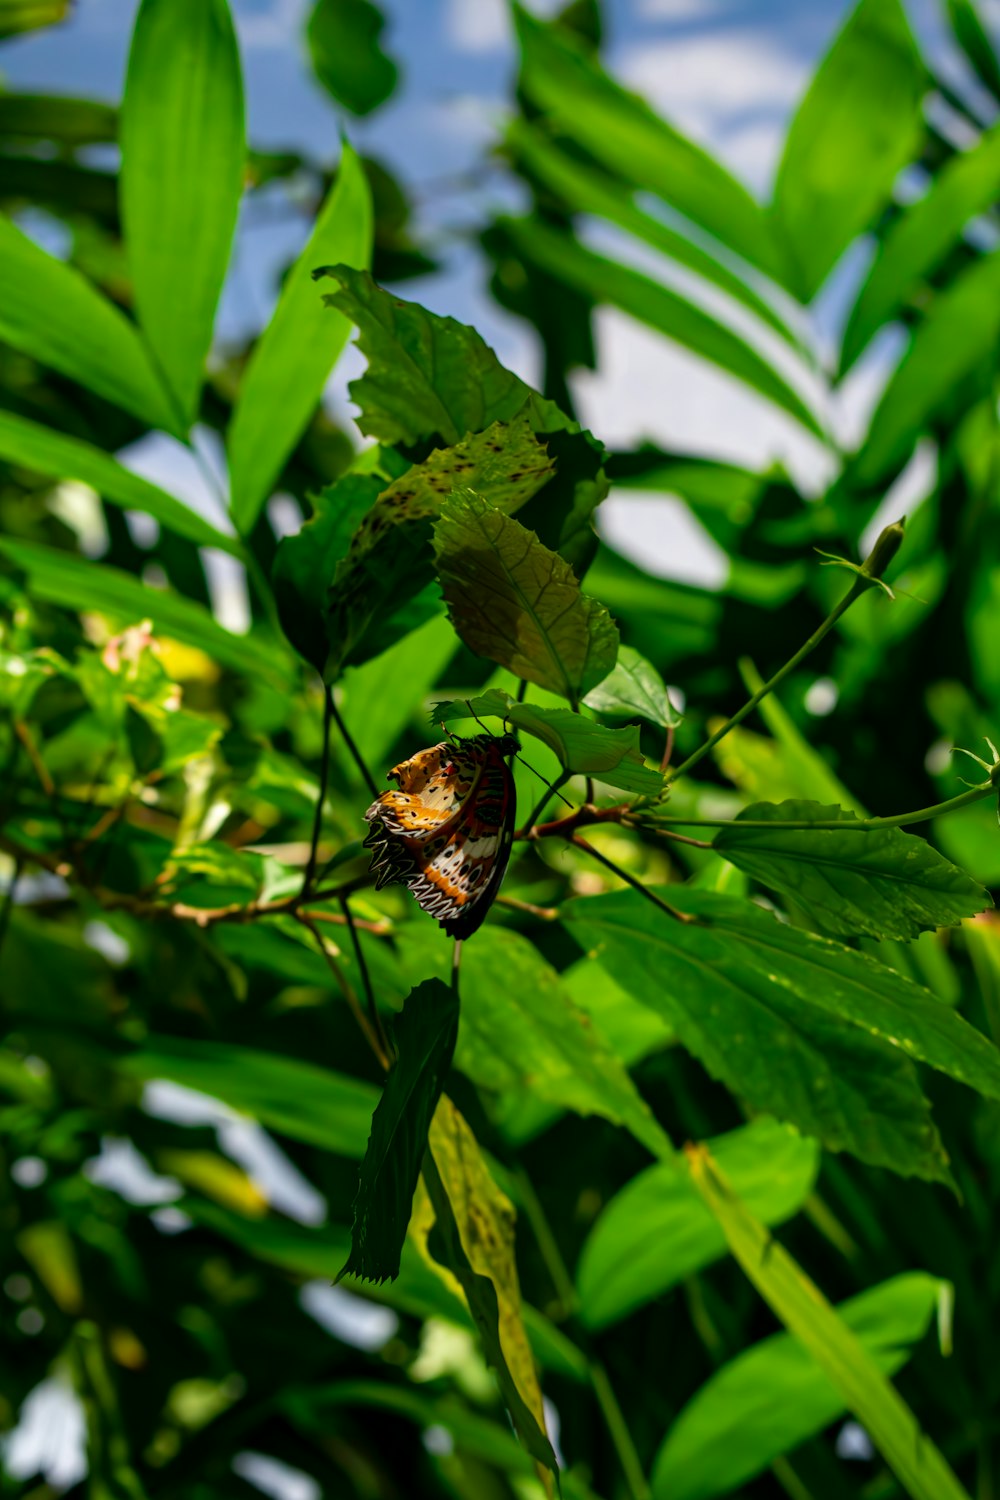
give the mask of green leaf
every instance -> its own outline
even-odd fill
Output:
[[[664,729],[675,728],[682,722],[682,716],[671,702],[668,691],[656,669],[634,648],[622,645],[619,650],[617,663],[610,675],[589,692],[584,700],[586,706],[609,717],[624,718],[640,716]]]
[[[675,1419],[654,1461],[652,1480],[653,1500],[710,1500],[733,1492],[776,1460],[845,1415],[845,1398],[800,1341],[785,1332],[758,1341],[708,1379]],[[842,1303],[834,1310],[845,1328],[856,1337],[871,1363],[884,1375],[892,1375],[906,1364],[914,1346],[924,1337],[941,1293],[943,1283],[927,1274],[915,1272],[899,1275]],[[732,1178],[720,1158],[719,1165],[728,1180]],[[735,1180],[732,1189],[742,1196]]]
[[[328,578],[330,593],[326,627],[329,638],[329,674],[334,675],[345,662],[369,649],[372,635],[382,644],[385,620],[434,580],[431,522],[440,516],[443,503],[456,487],[472,487],[492,505],[506,512],[517,510],[544,486],[555,470],[543,444],[533,434],[524,411],[509,424],[494,423],[483,433],[471,434],[448,449],[435,449],[423,463],[412,466],[385,488],[367,516],[361,520],[347,550]]]
[[[797,420],[812,434],[823,436],[818,419],[789,384],[754,347],[705,310],[667,286],[627,266],[589,250],[572,235],[535,219],[500,219],[502,229],[526,260],[593,298],[596,302],[615,306],[744,382]]]
[[[946,0],[947,15],[955,38],[978,78],[995,99],[1000,99],[1000,63],[985,27],[973,0]]]
[[[990,355],[1000,334],[1000,252],[994,251],[955,276],[945,289],[935,295],[927,315],[918,326],[907,351],[883,393],[870,424],[865,443],[847,471],[857,484],[875,485],[906,459],[918,436],[952,398],[958,384]]]
[[[864,1161],[900,1172],[947,1180],[946,1161],[910,1059],[920,1059],[995,1098],[1000,1090],[1000,1054],[986,1039],[926,991],[865,955],[783,924],[753,904],[709,891],[671,886],[665,894],[671,905],[699,919],[688,924],[673,920],[631,891],[568,903],[562,914],[586,950],[592,951],[628,991],[675,1026],[678,1040],[753,1111],[771,1113],[821,1140],[832,1150],[848,1150]]]
[[[944,264],[969,220],[992,207],[1000,193],[1000,125],[985,132],[975,147],[955,155],[935,173],[924,196],[900,213],[888,229],[851,313],[843,336],[840,371],[844,375],[877,332],[903,310],[921,289],[922,282]]]
[[[461,975],[462,1011],[455,1065],[480,1087],[501,1095],[510,1090],[524,1090],[582,1115],[595,1114],[630,1131],[655,1157],[673,1158],[670,1140],[656,1121],[620,1061],[568,993],[558,974],[526,937],[507,929],[487,924],[463,952]],[[400,932],[398,939],[404,966],[414,976],[432,969],[442,974],[450,961],[450,948],[433,932],[413,925]]]
[[[658,116],[645,102],[604,75],[593,55],[561,28],[546,25],[518,6],[514,12],[522,55],[519,87],[549,124],[592,155],[601,165],[638,189],[655,194],[752,263],[772,273],[780,262],[762,211],[744,187],[711,156]]]
[[[870,225],[889,198],[897,174],[913,159],[922,129],[921,103],[929,81],[900,0],[860,0],[815,74],[789,128],[775,186],[772,217],[775,233],[784,240],[792,290],[803,300],[811,299],[850,242]]]
[[[120,310],[71,267],[45,252],[0,214],[0,283],[5,288],[0,310],[0,337],[17,349],[111,401],[149,425],[183,436],[172,414],[168,399],[137,331]]]
[[[727,1254],[726,1237],[698,1194],[686,1172],[679,1172],[675,1164],[651,1166],[631,1179],[604,1207],[582,1248],[576,1276],[581,1318],[594,1330],[608,1326]],[[797,1213],[812,1190],[819,1166],[818,1144],[763,1116],[756,1121],[707,1143],[727,1179],[756,1215],[769,1225],[780,1224]]]
[[[0,411],[0,457],[11,463],[54,478],[78,480],[92,487],[105,499],[128,509],[143,512],[174,532],[200,546],[215,547],[235,555],[240,551],[235,539],[220,532],[207,521],[156,485],[125,468],[110,455],[87,443],[7,411]]]
[[[693,271],[753,312],[795,348],[799,342],[776,308],[743,277],[691,239],[635,204],[633,185],[592,166],[554,145],[546,132],[517,117],[507,127],[505,142],[521,169],[559,197],[570,212],[601,216],[680,264]]]
[[[117,1066],[127,1074],[145,1080],[164,1078],[214,1097],[280,1133],[352,1159],[363,1157],[378,1091],[370,1084],[290,1057],[219,1042],[150,1035],[139,1050],[122,1058]]]
[[[458,1028],[458,991],[436,979],[428,979],[410,993],[394,1026],[396,1054],[374,1115],[355,1202],[351,1252],[341,1274],[378,1282],[397,1277],[414,1194],[428,1140],[428,1131],[451,1064]]]
[[[312,281],[314,267],[329,259],[363,267],[371,261],[373,220],[370,190],[359,158],[345,141],[336,179],[317,217],[309,241],[285,279],[274,314],[255,347],[246,368],[228,434],[232,516],[241,535],[251,531],[261,507],[314,412],[331,371],[349,339],[350,324],[347,318],[324,309]]]
[[[551,1484],[543,1477],[546,1470],[558,1474],[555,1456],[546,1434],[542,1397],[523,1321],[514,1242],[515,1216],[511,1203],[491,1179],[472,1131],[446,1095],[441,1101],[431,1123],[429,1152],[423,1175],[437,1222],[428,1244],[435,1258],[448,1267],[459,1281],[480,1336],[487,1362],[494,1368],[503,1399],[519,1437],[538,1464],[547,1493],[551,1494]]]
[[[546,689],[575,702],[608,674],[615,664],[619,641],[617,628],[603,605],[583,594],[570,567],[514,519],[503,515],[470,490],[451,495],[433,532],[438,573],[453,625],[470,649]]]
[[[312,498],[314,514],[296,534],[284,537],[278,545],[272,569],[272,582],[282,628],[295,649],[322,674],[330,651],[327,629],[330,584],[339,563],[347,556],[357,529],[377,499],[382,481],[373,475],[348,473]]]
[[[222,665],[251,677],[258,676],[281,688],[288,688],[289,655],[263,636],[237,636],[219,625],[206,608],[173,592],[145,585],[128,573],[61,550],[35,543],[0,538],[0,551],[28,576],[28,590],[35,597],[68,609],[96,611],[125,626],[149,618],[156,632],[210,653]]]
[[[98,100],[35,93],[5,92],[0,95],[0,136],[28,140],[54,140],[67,147],[114,142],[117,136],[118,112],[115,107]],[[0,2],[0,16],[4,6]]]
[[[121,215],[139,323],[187,425],[197,416],[205,360],[211,343],[216,308],[226,273],[242,190],[245,152],[243,91],[237,42],[226,0],[142,0],[133,33],[121,120]]]
[[[385,24],[382,14],[369,0],[317,0],[307,22],[306,34],[314,71],[319,81],[337,101],[356,115],[368,115],[391,95],[397,80],[397,67],[380,47],[380,36]]]
[[[65,19],[69,9],[69,0],[0,0],[0,39],[55,24]]]
[[[322,268],[340,284],[325,300],[359,328],[358,346],[368,359],[367,373],[349,385],[352,400],[360,407],[359,430],[384,442],[412,445],[431,437],[452,446],[467,434],[480,432],[496,421],[511,422],[527,405],[533,430],[540,432],[564,429],[568,423],[553,403],[541,400],[523,381],[502,366],[493,351],[475,330],[384,291],[368,274],[340,264]]]
[[[787,1252],[742,1205],[717,1171],[706,1148],[689,1148],[689,1161],[694,1183],[724,1231],[731,1251],[757,1290],[835,1388],[847,1410],[852,1411],[881,1452],[912,1500],[970,1500],[954,1474],[859,1338]]]
[[[404,729],[420,722],[416,704],[423,703],[460,645],[443,613],[410,632],[377,658],[345,673],[339,689],[343,693],[345,716],[352,727],[352,734],[362,756],[371,767],[383,762]],[[408,684],[404,695],[397,690],[400,682]]]
[[[447,724],[494,716],[534,736],[552,749],[565,769],[574,774],[593,775],[612,787],[647,796],[657,796],[663,789],[663,775],[645,764],[639,746],[639,728],[612,730],[570,710],[544,708],[517,702],[502,690],[492,689],[486,693],[470,699],[435,704],[431,711],[431,723]]]
[[[952,925],[993,905],[989,893],[962,871],[943,858],[925,841],[896,828],[860,829],[854,812],[807,801],[790,800],[779,803],[755,803],[740,813],[735,824],[720,830],[712,843],[722,856],[763,884],[786,895],[832,934],[912,939],[922,931]],[[787,829],[781,825],[794,822],[840,822],[845,829]]]

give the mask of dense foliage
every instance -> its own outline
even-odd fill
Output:
[[[769,204],[604,71],[596,6],[578,3],[550,22],[514,8],[520,64],[498,158],[531,211],[481,226],[495,297],[534,328],[545,356],[540,393],[505,368],[476,332],[395,292],[433,267],[396,181],[345,143],[332,181],[319,164],[247,149],[240,57],[226,0],[141,0],[121,110],[82,99],[0,94],[0,911],[0,1255],[5,1493],[221,1498],[298,1480],[305,1495],[705,1499],[721,1496],[987,1498],[999,1485],[996,1240],[1000,1231],[1000,931],[989,890],[1000,885],[1000,474],[998,421],[1000,64],[970,0],[950,0],[947,18],[970,66],[967,95],[938,80],[898,0],[859,0],[793,116]],[[483,927],[457,948],[398,886],[375,891],[363,816],[390,768],[444,737],[516,731],[516,836],[504,886]],[[808,434],[831,476],[823,495],[692,452],[610,451],[575,419],[573,373],[594,364],[593,317],[610,305],[716,367]],[[314,192],[315,224],[252,348],[212,346],[240,203],[285,182]],[[594,515],[611,488],[678,497],[729,558],[724,584],[711,591],[657,579],[598,539]],[[377,110],[398,79],[375,5],[317,0],[306,31],[316,76],[349,112]],[[213,522],[115,457],[150,431],[188,445],[221,499]],[[845,452],[834,435],[841,392],[865,365],[890,370],[858,446]],[[366,370],[351,386],[363,450],[319,406],[325,383],[355,329]],[[209,607],[220,558],[247,577],[253,617],[243,634],[225,628]],[[66,1432],[32,1452],[30,1428],[70,1390],[86,1420],[86,1465]],[[59,0],[0,0],[0,35],[60,19]],[[53,256],[24,231],[26,209],[58,224],[66,253]],[[93,146],[118,141],[121,169],[94,166]],[[834,349],[816,331],[842,306]]]

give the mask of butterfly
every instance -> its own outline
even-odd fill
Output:
[[[462,939],[478,930],[499,889],[509,859],[515,822],[515,786],[506,758],[520,749],[516,736],[484,733],[468,739],[456,738],[426,749],[393,768],[388,775],[398,786],[381,794],[364,813],[371,827],[364,845],[374,851],[371,870],[377,873],[376,890],[393,883],[406,884],[423,910],[436,918],[447,935]]]

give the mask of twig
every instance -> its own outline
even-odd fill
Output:
[[[350,1008],[353,1015],[376,1057],[384,1069],[388,1072],[389,1060],[384,1044],[384,1039],[375,1033],[358,1000],[357,996],[347,978],[329,951],[322,935],[310,920],[310,916],[303,912],[296,912],[296,919],[310,932],[321,954]]]
[[[301,892],[303,899],[308,895],[315,877],[318,846],[322,828],[322,821],[328,781],[330,756],[330,728],[333,709],[332,689],[324,683],[324,706],[321,763],[317,800],[312,831],[309,854],[305,870]]]
[[[588,854],[610,870],[648,900],[674,919],[685,924],[696,923],[698,919],[671,906],[635,877],[616,864],[586,841],[574,834],[568,841]]]
[[[496,897],[496,904],[504,906],[510,909],[524,912],[545,921],[558,921],[559,913],[556,907],[543,907],[513,896],[501,894]]]
[[[392,1050],[385,1035],[376,1002],[373,988],[354,919],[346,896],[341,896],[340,901],[341,908],[350,933],[351,939],[362,980],[371,1019],[372,1028],[379,1042],[381,1052],[388,1060],[391,1056]]]
[[[352,737],[336,704],[332,689],[329,694],[330,711],[347,749],[360,772],[373,798],[377,798],[379,790],[365,761]]]

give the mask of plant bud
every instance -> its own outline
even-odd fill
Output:
[[[874,579],[882,579],[885,571],[896,555],[904,539],[905,516],[898,521],[884,528],[878,537],[868,557],[862,565],[861,571],[864,576]]]

